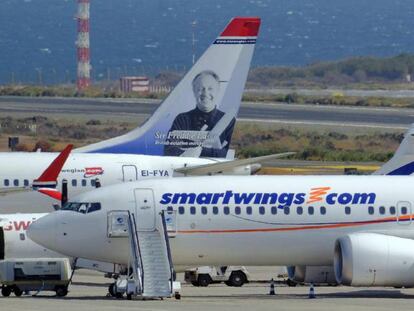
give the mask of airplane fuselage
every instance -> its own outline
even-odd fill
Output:
[[[414,227],[412,223],[412,205],[414,201],[410,177],[372,176],[267,176],[175,178],[168,180],[151,180],[114,186],[104,189],[99,189],[80,195],[75,202],[99,202],[102,209],[87,213],[65,210],[54,212],[40,220],[32,232],[36,240],[55,250],[72,256],[126,264],[129,257],[128,238],[112,238],[108,236],[108,213],[127,210],[136,214],[139,227],[145,228],[157,219],[161,210],[173,210],[174,218],[170,225],[171,245],[174,264],[180,266],[215,265],[332,265],[336,239],[353,233],[368,232],[410,239],[414,239]],[[141,209],[138,202],[142,196],[148,196],[150,208]],[[47,230],[48,235],[38,236],[40,230]]]
[[[125,154],[74,153],[70,155],[60,173],[58,181],[59,185],[64,178],[68,181],[68,186],[70,194],[77,194],[94,188],[96,178],[98,178],[103,186],[118,183],[134,181],[152,178],[167,178],[175,176],[174,169],[189,166],[216,163],[218,160],[195,158],[137,155]],[[16,152],[12,153],[0,153],[0,188],[6,190],[9,188],[28,186],[45,170],[56,157],[58,153],[37,153]]]

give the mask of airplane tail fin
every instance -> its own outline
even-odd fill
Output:
[[[230,145],[231,139],[254,49],[261,21],[256,17],[237,17],[232,19],[224,30],[193,66],[169,95],[160,105],[153,115],[141,126],[124,135],[76,149],[75,152],[108,153],[119,153],[203,157],[216,157],[225,158]]]
[[[397,150],[394,154],[392,158],[376,171],[372,175],[410,175],[414,173],[414,122],[404,135],[404,138],[401,143]]]

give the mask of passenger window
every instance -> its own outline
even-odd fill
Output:
[[[230,210],[228,206],[225,206],[223,209],[223,213],[226,215],[228,215],[230,212]]]
[[[396,210],[395,206],[392,206],[389,208],[390,212],[391,215],[395,215],[396,214]]]
[[[5,179],[4,182],[4,186],[9,186],[10,184],[9,179]]]
[[[290,211],[290,207],[289,206],[285,206],[284,209],[284,213],[285,215],[289,215]]]
[[[92,187],[96,187],[96,180],[95,179],[91,179],[90,182]]]
[[[24,181],[24,185],[25,187],[29,186],[29,180],[25,179],[24,179],[23,183]]]
[[[277,213],[277,207],[276,206],[272,206],[271,209],[271,213],[274,215],[278,214]]]
[[[72,186],[75,187],[77,186],[77,180],[76,179],[72,179]]]
[[[246,209],[246,213],[249,215],[253,214],[252,213],[252,207],[251,206],[247,206]]]
[[[374,207],[373,206],[369,206],[368,209],[368,213],[371,215],[375,214],[374,213]]]
[[[313,206],[309,206],[308,209],[308,213],[309,215],[313,215],[314,213],[314,207]]]
[[[235,209],[235,214],[239,215],[241,212],[241,208],[238,206],[236,206]]]
[[[185,213],[185,210],[183,206],[179,206],[179,210],[178,208],[179,214],[181,214],[181,215]]]
[[[407,207],[403,206],[402,208],[401,206],[401,213],[402,215],[406,215],[407,213]]]
[[[190,209],[190,214],[195,215],[196,213],[196,208],[193,206],[191,206]]]
[[[348,206],[346,206],[345,209],[345,214],[350,215],[351,213],[351,208]]]
[[[218,213],[218,207],[217,206],[213,206],[213,210],[212,208],[213,214],[217,215]]]
[[[25,239],[25,234],[23,233],[21,233],[19,234],[20,240],[24,241]]]
[[[385,213],[385,207],[383,206],[382,205],[379,209],[379,213],[382,215],[386,214]]]
[[[81,181],[83,187],[86,187],[87,183],[88,182],[84,179],[82,179],[82,183]]]
[[[322,206],[320,208],[320,213],[321,215],[325,215],[326,213],[326,207]]]
[[[264,206],[260,206],[259,209],[259,213],[262,215],[266,214],[265,213],[265,207]]]
[[[19,186],[19,180],[18,179],[14,179],[13,183],[15,187],[16,185],[16,187]]]
[[[300,206],[298,206],[297,209],[297,213],[298,215],[302,215],[303,213],[303,208]]]
[[[207,213],[207,207],[206,206],[202,206],[201,209],[201,213],[204,215],[208,214]]]
[[[167,209],[167,211],[173,211],[173,206],[168,206]]]

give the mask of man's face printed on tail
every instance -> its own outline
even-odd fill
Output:
[[[203,112],[207,113],[212,111],[216,106],[216,102],[220,87],[218,77],[212,72],[204,71],[195,77],[192,83],[193,85],[193,90],[194,94],[197,104],[197,108]]]

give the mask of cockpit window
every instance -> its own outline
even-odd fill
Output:
[[[91,203],[73,202],[67,202],[62,208],[62,210],[65,210],[76,211],[80,213],[85,213],[83,214],[89,213],[100,210],[101,208],[101,204],[99,203]]]

